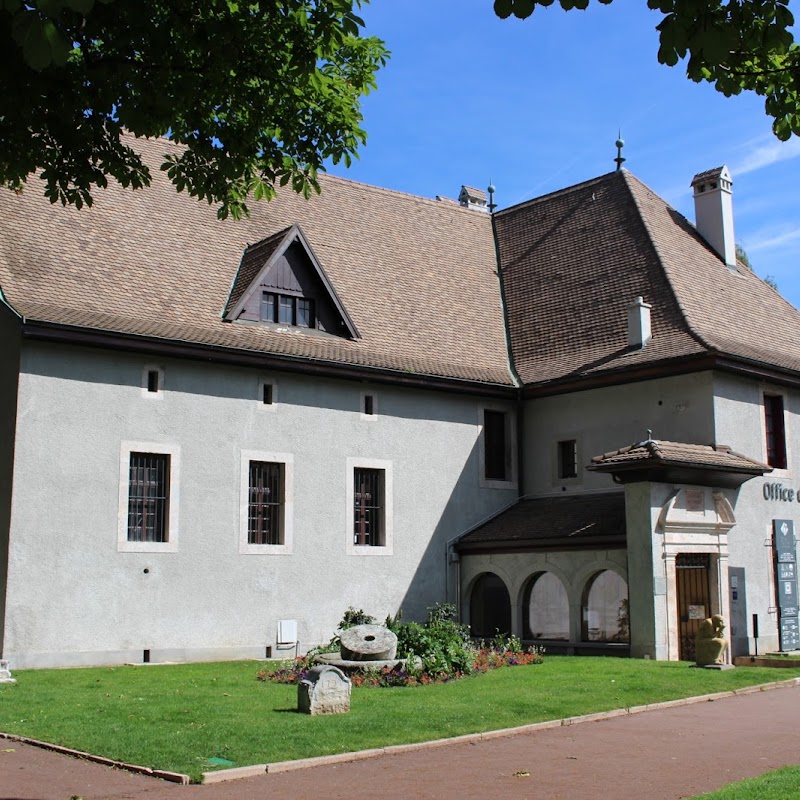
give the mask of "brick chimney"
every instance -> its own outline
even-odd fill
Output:
[[[732,179],[727,166],[723,166],[694,175],[691,185],[694,191],[696,226],[697,230],[731,270],[736,268],[736,257],[732,201]]]

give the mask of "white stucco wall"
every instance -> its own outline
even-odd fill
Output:
[[[0,620],[3,619],[6,594],[7,562],[10,522],[15,429],[16,421],[17,388],[21,342],[20,337],[20,319],[4,305],[0,302]],[[0,653],[3,648],[3,627],[0,623]]]
[[[531,495],[577,492],[591,490],[610,490],[615,487],[608,475],[587,472],[583,467],[595,456],[644,440],[649,429],[654,439],[711,444],[714,438],[713,377],[709,371],[546,397],[526,403],[524,426],[525,468],[524,493]],[[561,480],[557,476],[557,442],[570,439],[577,439],[578,461],[578,478]]]
[[[329,638],[347,606],[359,607],[380,618],[402,607],[407,618],[422,616],[427,605],[445,599],[445,542],[512,501],[515,489],[481,488],[479,469],[480,398],[228,368],[187,361],[153,361],[149,358],[55,345],[28,344],[22,354],[4,652],[17,667],[139,661],[148,649],[153,660],[263,655],[267,646],[275,647],[279,619],[297,619],[300,651]],[[178,544],[176,552],[120,552],[117,543],[121,452],[126,443],[155,443],[179,454],[180,476],[171,497],[179,497]],[[243,451],[292,455],[294,493],[291,553],[240,553],[240,495]],[[347,495],[348,458],[391,464],[393,539],[391,553],[348,553],[350,500]],[[143,369],[163,368],[163,391],[155,398],[142,391]],[[267,408],[260,403],[259,381],[275,381],[277,404]],[[377,396],[377,417],[365,420],[360,399],[366,390]]]
[[[731,630],[731,636],[746,641],[750,653],[756,652],[752,635],[752,614],[759,614],[759,652],[778,649],[778,637],[772,542],[772,519],[790,519],[794,521],[796,536],[800,535],[800,504],[797,500],[800,487],[800,395],[796,390],[731,375],[719,374],[715,377],[715,416],[718,441],[729,445],[735,450],[757,460],[766,462],[766,440],[764,424],[763,394],[781,394],[784,401],[788,469],[774,471],[744,484],[734,499],[734,508],[737,522],[729,537],[730,556],[729,568],[744,568],[746,630]],[[794,491],[793,501],[764,498],[764,485],[776,483]]]

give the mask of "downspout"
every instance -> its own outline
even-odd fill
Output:
[[[491,217],[492,235],[495,254],[496,273],[498,280],[499,293],[503,324],[507,366],[513,382],[517,390],[515,406],[516,426],[516,434],[514,443],[517,469],[517,498],[504,509],[491,515],[487,519],[495,516],[513,505],[523,496],[522,488],[524,484],[525,471],[524,456],[524,406],[521,388],[522,384],[514,363],[512,350],[505,291],[502,279],[502,272],[493,201],[494,187],[489,186],[490,202],[489,208]],[[453,537],[446,543],[445,563],[445,596],[449,598],[449,568],[452,544],[478,526],[474,526],[468,530]],[[456,565],[456,606],[461,620],[461,566],[460,557],[454,561]]]

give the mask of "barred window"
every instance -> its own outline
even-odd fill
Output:
[[[251,461],[249,468],[248,537],[248,544],[265,545],[284,545],[283,514],[284,495],[283,464],[270,462]]]
[[[131,542],[154,542],[163,543],[169,541],[168,522],[169,518],[170,464],[170,456],[165,454],[130,452],[127,540]]]
[[[354,468],[354,534],[354,544],[358,546],[384,546],[384,469],[358,468]]]
[[[558,441],[558,479],[565,479],[577,477],[577,441],[573,439]]]

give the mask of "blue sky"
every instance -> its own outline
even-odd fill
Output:
[[[491,0],[375,0],[362,10],[368,33],[384,38],[393,54],[386,68],[378,74],[379,88],[363,102],[368,141],[350,170],[333,166],[330,171],[353,179],[419,195],[456,197],[462,183],[485,188],[491,179],[497,189],[496,200],[500,209],[613,170],[618,128],[625,142],[626,167],[690,219],[695,219],[689,184],[694,173],[726,163],[733,174],[736,239],[745,248],[759,276],[773,275],[783,296],[800,307],[800,138],[782,144],[773,135],[760,98],[748,93],[727,99],[708,85],[689,82],[680,65],[671,69],[657,63],[659,13],[647,9],[646,0],[616,0],[608,7],[591,0],[589,10],[565,12],[557,5],[537,9],[529,20],[495,18]]]

